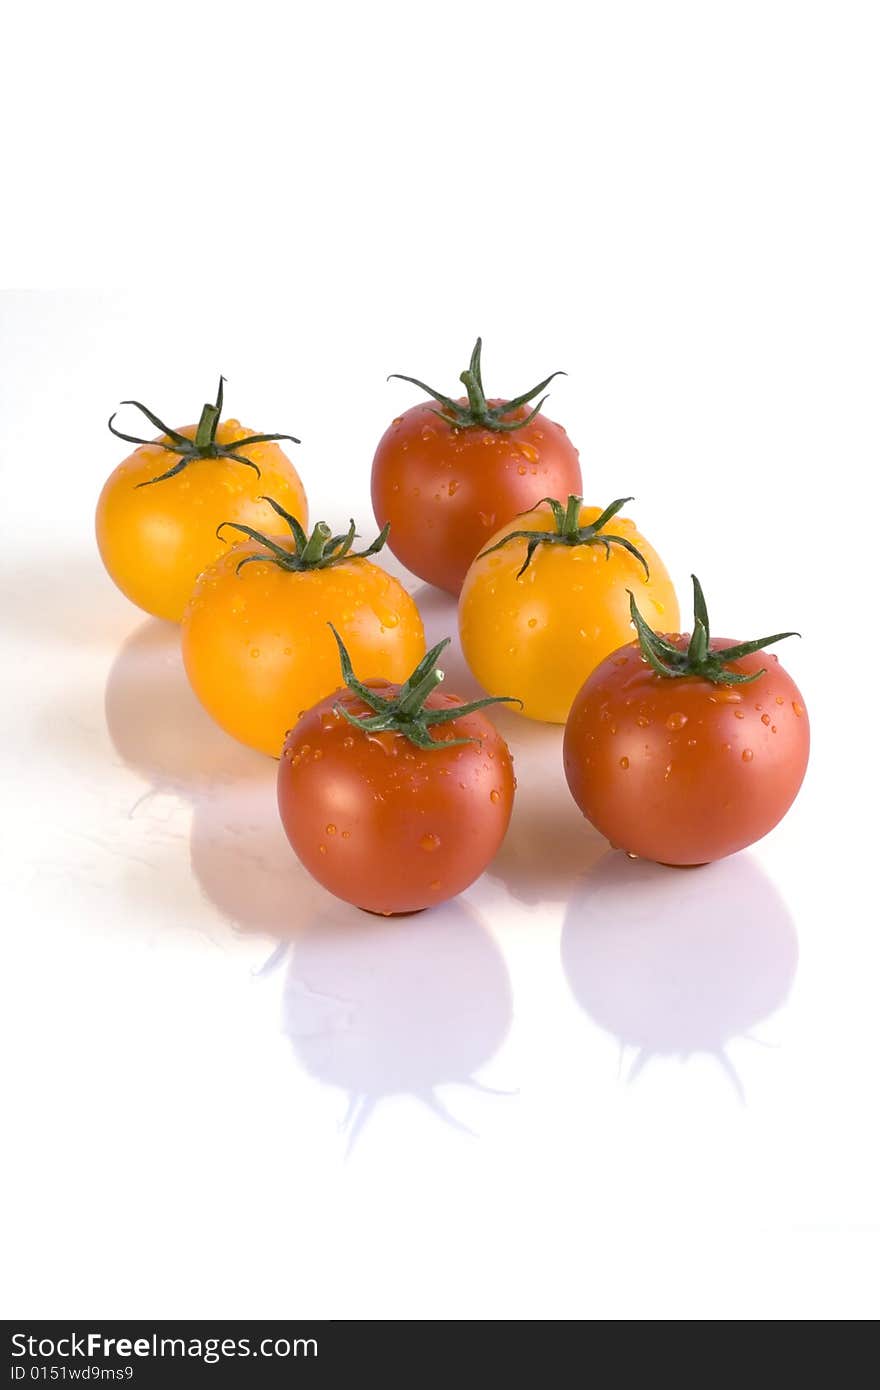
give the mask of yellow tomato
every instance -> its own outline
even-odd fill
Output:
[[[565,723],[576,693],[598,663],[618,647],[633,640],[628,591],[633,590],[641,610],[666,632],[678,629],[679,611],[674,589],[662,561],[631,520],[615,515],[627,498],[604,510],[583,505],[580,498],[570,498],[568,505],[544,503],[501,528],[467,572],[460,599],[459,618],[462,649],[474,675],[490,694],[518,696],[523,702],[522,713],[537,720]]]
[[[341,686],[339,651],[329,623],[337,628],[359,673],[402,683],[425,653],[424,631],[416,604],[397,579],[365,558],[383,544],[386,532],[362,557],[348,553],[353,536],[331,538],[329,529],[320,522],[309,541],[291,525],[291,535],[258,536],[233,546],[201,575],[182,620],[182,646],[185,668],[194,691],[205,708],[225,730],[243,742],[278,758],[286,735],[302,713]]]
[[[127,597],[147,612],[164,619],[179,621],[199,574],[227,548],[217,536],[216,529],[223,521],[238,521],[260,529],[274,524],[274,514],[261,495],[275,496],[303,525],[307,524],[307,504],[300,477],[274,437],[256,436],[259,442],[234,446],[254,434],[234,418],[219,422],[219,406],[207,406],[214,415],[204,433],[204,452],[186,456],[183,440],[195,441],[201,425],[162,434],[153,442],[144,442],[111,473],[100,495],[96,517],[96,535],[102,559],[112,579]],[[183,462],[178,471],[166,478],[160,476]]]

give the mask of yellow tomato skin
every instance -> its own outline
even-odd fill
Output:
[[[181,622],[184,666],[195,694],[217,723],[241,742],[278,758],[287,734],[302,713],[342,685],[339,652],[328,623],[333,622],[348,649],[358,678],[384,677],[395,682],[404,682],[425,652],[424,630],[416,604],[397,579],[366,559],[352,558],[323,569],[290,572],[271,562],[252,561],[235,573],[241,559],[266,551],[259,543],[249,541],[235,545],[201,575]],[[276,544],[290,549],[290,537],[272,536]]]
[[[516,577],[526,558],[526,540],[511,540],[501,550],[477,558],[470,567],[459,599],[459,623],[462,648],[473,674],[489,694],[515,696],[523,701],[522,713],[536,720],[564,724],[578,690],[598,663],[620,646],[633,640],[627,589],[632,591],[648,623],[667,632],[679,629],[679,609],[674,589],[662,560],[629,519],[617,515],[605,529],[630,541],[644,556],[650,571],[649,581],[636,557],[612,542],[608,558],[603,544],[574,546],[539,544],[525,573]],[[488,544],[492,545],[513,530],[556,530],[549,509],[544,506],[503,526]],[[591,525],[601,514],[600,508],[583,506],[579,526]]]
[[[259,466],[260,476],[244,464],[225,458],[191,460],[176,476],[144,487],[137,486],[165,472],[179,457],[153,444],[140,446],[113,471],[101,492],[96,511],[96,534],[102,561],[114,582],[130,600],[154,616],[179,623],[199,574],[228,548],[228,539],[217,539],[216,528],[224,521],[239,521],[263,532],[277,528],[278,516],[259,496],[270,495],[307,527],[308,515],[304,489],[295,468],[276,442],[243,447],[240,452]],[[215,442],[225,445],[255,432],[233,418],[220,423]],[[182,428],[180,433],[194,438],[195,426]]]

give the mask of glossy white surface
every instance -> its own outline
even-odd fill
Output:
[[[380,77],[401,76],[396,98],[343,44],[333,58],[338,106],[273,204],[265,248],[245,289],[255,241],[227,260],[228,299],[218,277],[231,237],[256,237],[256,228],[220,226],[206,253],[217,289],[172,291],[173,239],[157,226],[153,292],[7,295],[0,305],[0,457],[3,477],[2,652],[3,1027],[9,1093],[4,1154],[6,1315],[703,1318],[876,1316],[880,1219],[877,1087],[876,644],[867,634],[875,619],[877,211],[868,171],[877,85],[854,7],[744,6],[723,23],[700,6],[591,19],[576,48],[566,42],[569,7],[549,7],[545,30],[501,45],[505,69],[466,57],[455,92],[440,77],[452,41],[413,22],[419,83],[404,39],[376,36]],[[703,870],[675,872],[614,856],[577,814],[560,771],[560,730],[500,714],[520,779],[514,821],[497,863],[461,900],[416,918],[382,923],[333,901],[298,868],[276,819],[273,763],[228,741],[198,708],[181,673],[175,631],[132,610],[100,570],[91,533],[94,498],[120,451],[103,426],[117,400],[134,394],[183,424],[226,372],[228,409],[257,429],[292,429],[314,516],[372,531],[367,482],[373,446],[389,418],[417,397],[393,369],[451,388],[481,330],[486,378],[510,394],[562,365],[548,408],[581,447],[589,501],[634,493],[631,511],[665,558],[686,606],[691,569],[703,579],[716,631],[743,638],[794,625],[805,637],[778,648],[809,706],[815,745],[806,784],[788,820],[751,852]],[[269,115],[318,103],[329,61],[310,26],[281,95],[267,82],[264,134],[280,167],[284,143]],[[503,197],[466,154],[472,120],[491,162],[516,147]],[[454,629],[453,602],[410,581],[434,640]],[[257,127],[241,187],[266,174]],[[450,689],[474,690],[455,648],[446,664]],[[477,51],[491,30],[469,10]],[[171,126],[159,126],[175,169]],[[181,226],[183,261],[196,250]]]

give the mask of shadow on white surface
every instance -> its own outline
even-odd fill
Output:
[[[448,636],[452,641],[443,653],[439,664],[445,675],[444,690],[468,700],[481,697],[485,693],[471,673],[463,656],[458,637],[458,607],[456,599],[444,591],[424,583],[413,595],[422,617],[425,631],[426,646],[430,648]]]
[[[577,808],[566,785],[562,764],[562,726],[535,722],[506,709],[492,716],[513,752],[517,789],[513,813],[505,841],[487,872],[501,883],[514,898],[529,906],[567,902],[584,872],[607,850],[607,841],[597,833]]]
[[[136,611],[115,586],[104,571],[97,553],[52,551],[42,553],[36,561],[30,556],[14,556],[11,564],[8,555],[0,573],[4,601],[0,613],[0,631],[43,645],[53,643],[82,645],[116,643],[130,630],[132,613]]]
[[[610,851],[585,878],[568,905],[562,936],[562,965],[576,1001],[594,1022],[617,1038],[621,1047],[638,1049],[627,1079],[632,1081],[653,1058],[705,1054],[714,1057],[743,1100],[743,1089],[725,1050],[730,1040],[746,1036],[785,1002],[797,973],[798,949],[795,927],[779,893],[750,856],[743,853],[699,869],[673,870]]]
[[[343,1127],[348,1133],[348,1152],[382,1100],[408,1096],[421,1102],[449,1125],[472,1134],[455,1116],[453,1106],[438,1096],[441,1087],[456,1086],[491,1091],[475,1078],[500,1047],[510,1027],[513,1007],[510,982],[503,958],[471,907],[461,899],[419,914],[383,920],[338,903],[324,910],[295,945],[284,988],[282,1026],[302,1067],[319,1082],[343,1090],[349,1099]]]
[[[295,939],[329,897],[302,867],[286,839],[277,808],[275,764],[266,758],[263,774],[250,782],[224,787],[216,796],[204,796],[196,802],[190,832],[191,868],[205,896],[237,930],[268,935],[283,943]]]
[[[110,736],[119,757],[157,790],[174,791],[193,800],[230,783],[264,779],[268,771],[274,779],[273,761],[233,740],[218,727],[200,705],[188,684],[181,659],[179,627],[156,619],[146,619],[123,645],[109,673],[105,693],[105,718]]]

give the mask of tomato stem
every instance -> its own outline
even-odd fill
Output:
[[[127,399],[120,404],[135,406],[161,433],[163,438],[150,440],[125,433],[114,427],[115,411],[110,418],[107,426],[115,436],[127,442],[139,445],[153,445],[177,456],[177,461],[161,474],[136,485],[142,487],[166,480],[178,474],[194,460],[224,458],[236,461],[254,470],[259,478],[261,472],[257,464],[239,452],[243,447],[259,443],[286,440],[297,444],[301,441],[292,435],[276,433],[250,435],[220,445],[215,441],[222,410],[225,378],[221,375],[215,402],[203,406],[193,439],[167,426],[158,416],[139,401]]]
[[[790,631],[715,650],[711,648],[709,618],[703,590],[696,576],[692,574],[694,618],[694,627],[686,650],[681,650],[648,625],[638,608],[633,593],[629,591],[631,616],[643,656],[659,676],[666,678],[696,676],[715,684],[736,685],[750,683],[766,673],[766,667],[754,673],[742,673],[726,669],[727,664],[791,636],[801,636],[796,632]]]
[[[394,697],[386,697],[357,679],[346,647],[334,625],[329,623],[339,650],[342,674],[345,685],[373,711],[372,715],[357,716],[338,702],[333,708],[351,724],[365,733],[389,731],[401,734],[420,749],[448,748],[479,741],[473,738],[433,739],[429,731],[430,727],[451,722],[494,703],[523,703],[514,697],[486,697],[469,703],[435,708],[426,707],[428,695],[444,680],[444,673],[436,667],[439,657],[451,639],[447,637],[427,652]]]
[[[351,550],[357,535],[354,519],[350,521],[349,529],[345,534],[333,535],[327,523],[322,521],[316,523],[310,536],[306,534],[297,518],[287,511],[275,500],[267,495],[256,499],[264,501],[285,521],[291,534],[291,543],[285,538],[283,543],[245,524],[229,521],[221,523],[216,529],[217,537],[227,527],[239,532],[263,546],[265,550],[247,555],[236,565],[236,574],[247,564],[259,561],[272,563],[285,570],[295,572],[328,568],[346,560],[366,558],[378,553],[385,544],[390,528],[388,523],[365,550],[358,552]]]
[[[522,428],[535,418],[546,400],[546,395],[538,402],[525,418],[513,420],[505,418],[533,400],[556,376],[567,373],[560,371],[554,372],[530,390],[512,399],[493,406],[489,405],[483,387],[481,367],[482,339],[478,338],[473,349],[469,365],[458,377],[467,392],[467,406],[437,391],[416,378],[395,373],[387,379],[401,379],[422,389],[442,406],[444,410],[432,412],[454,429],[482,428],[498,432],[512,432]]]
[[[617,499],[608,506],[593,523],[582,527],[579,523],[583,499],[576,495],[569,495],[565,507],[558,499],[547,497],[542,499],[520,516],[526,516],[545,503],[549,506],[556,527],[556,531],[523,528],[511,531],[481,553],[478,559],[497,551],[512,540],[523,539],[527,541],[526,557],[515,578],[519,579],[531,563],[535,550],[541,545],[563,544],[568,546],[603,545],[606,552],[606,559],[610,558],[612,544],[622,547],[634,556],[644,568],[646,580],[651,577],[646,559],[634,544],[626,538],[603,529],[624,505],[633,499],[629,497]]]

